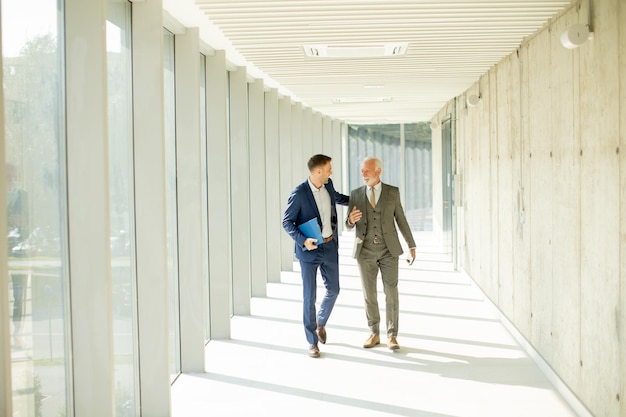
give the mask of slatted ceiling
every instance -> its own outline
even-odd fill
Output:
[[[390,123],[427,121],[449,100],[462,93],[490,68],[516,49],[523,39],[533,34],[577,0],[482,0],[406,0],[402,1],[310,0],[230,0],[226,1],[194,0],[198,10],[219,30],[251,67],[265,75],[269,85],[279,84],[299,101],[319,112],[352,123]],[[302,46],[313,44],[343,45],[348,44],[382,44],[408,41],[406,55],[369,59],[357,58],[339,59],[306,57]],[[334,98],[361,98],[392,97],[391,102],[375,103],[333,104]],[[384,87],[372,89],[363,86],[376,84]]]

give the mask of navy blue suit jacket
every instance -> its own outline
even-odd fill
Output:
[[[302,224],[316,217],[321,230],[322,224],[320,214],[308,181],[308,179],[293,190],[289,196],[282,223],[284,230],[295,240],[295,252],[297,259],[307,262],[313,262],[317,255],[316,250],[309,251],[304,247],[305,235],[301,233],[297,226]],[[331,222],[333,233],[333,239],[337,240],[338,231],[337,226],[337,217],[336,204],[347,206],[349,201],[349,197],[336,191],[334,188],[331,178],[325,186],[330,196],[331,204]]]

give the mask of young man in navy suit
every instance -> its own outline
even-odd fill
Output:
[[[307,341],[309,345],[308,356],[316,358],[320,356],[318,342],[326,343],[326,332],[325,327],[339,293],[338,246],[338,237],[336,204],[348,206],[349,197],[336,191],[330,178],[332,171],[331,158],[325,155],[318,154],[311,157],[308,162],[308,168],[310,172],[308,179],[294,189],[289,196],[282,223],[284,230],[295,240],[295,254],[300,263],[303,286],[303,322]],[[324,242],[319,242],[315,239],[305,236],[298,227],[313,218],[317,219]],[[316,315],[316,276],[319,268],[326,292]]]

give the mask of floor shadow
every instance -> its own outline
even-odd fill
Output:
[[[358,408],[370,411],[374,410],[382,412],[392,415],[412,417],[459,417],[446,414],[431,412],[412,408],[397,406],[392,404],[381,402],[365,400],[299,388],[247,379],[228,375],[213,373],[205,374],[193,374],[194,377],[222,383],[275,392],[281,394],[304,398]]]
[[[366,350],[370,357],[359,355],[352,356],[323,350],[321,360],[330,359],[372,366],[397,369],[405,371],[426,372],[436,374],[444,378],[457,379],[494,384],[537,387],[539,381],[544,379],[538,370],[531,366],[532,360],[525,356],[515,358],[477,357],[438,352],[420,349],[404,345],[399,350],[391,351],[383,344]],[[223,343],[227,343],[259,349],[278,351],[291,354],[302,355],[304,349],[280,345],[234,339],[219,341]],[[326,346],[334,346],[363,351],[363,346],[329,342]],[[419,355],[440,358],[440,360],[427,359]],[[388,361],[391,354],[396,361]],[[545,380],[544,385],[549,388],[549,383]]]

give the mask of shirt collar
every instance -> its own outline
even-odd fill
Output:
[[[326,187],[323,185],[318,189],[311,181],[309,177],[307,180],[312,192],[314,193],[317,192],[321,191],[321,188]]]
[[[375,191],[379,191],[380,190],[382,186],[382,182],[377,183],[375,186],[368,186],[368,189],[372,189],[372,187]]]

